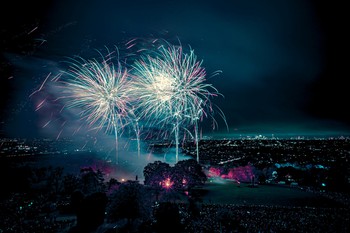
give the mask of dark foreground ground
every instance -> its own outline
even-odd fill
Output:
[[[319,192],[308,191],[300,187],[292,187],[285,185],[270,184],[253,186],[252,188],[250,184],[238,184],[232,181],[220,179],[215,179],[213,180],[209,180],[205,186],[201,190],[203,202],[208,203],[226,204],[245,205],[260,205],[275,206],[298,207],[313,207],[332,208],[342,207],[344,206],[340,203],[325,197]]]

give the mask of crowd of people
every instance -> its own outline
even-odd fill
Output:
[[[347,206],[334,208],[274,206],[268,205],[239,205],[231,204],[203,203],[197,202],[189,204],[183,202],[175,204],[178,206],[183,232],[189,233],[242,232],[349,232],[349,228],[350,213]],[[65,218],[59,213],[58,208],[59,203],[47,199],[47,197],[40,195],[33,197],[29,197],[24,194],[13,194],[10,198],[0,203],[0,233],[7,232],[43,232],[47,233],[54,232],[69,232],[69,229],[76,225],[76,219],[73,214],[72,218]]]
[[[59,213],[57,209],[56,203],[49,200],[45,196],[41,195],[28,197],[26,193],[17,193],[10,196],[12,197],[0,202],[0,233],[15,233],[19,232],[24,233],[28,232],[29,233],[52,233],[68,231],[75,223],[75,218],[68,218],[58,217]]]
[[[199,214],[196,216],[188,212],[186,205],[179,205],[183,222],[185,222],[185,232],[189,232],[193,233],[200,232],[277,232],[349,232],[349,219],[350,215],[347,208],[319,208],[297,207],[270,206],[260,205],[245,205],[221,204],[201,204],[198,208]]]
[[[308,187],[306,188],[302,187],[298,187],[299,189],[302,188],[304,191],[311,192],[329,199],[341,204],[349,208],[350,206],[350,195],[346,193],[339,192],[325,191],[321,191],[323,190]]]

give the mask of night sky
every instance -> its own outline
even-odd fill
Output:
[[[280,0],[266,1],[255,0],[245,1],[225,0],[205,1],[175,0],[114,1],[80,0],[23,1],[13,0],[1,8],[0,45],[0,78],[1,92],[0,115],[1,124],[0,128],[2,136],[19,136],[23,137],[48,135],[42,127],[54,106],[47,107],[43,112],[35,111],[38,99],[28,96],[38,88],[50,72],[54,73],[58,71],[60,62],[67,57],[90,54],[96,49],[100,50],[106,47],[122,46],[131,39],[161,38],[176,44],[179,40],[184,47],[190,45],[203,64],[208,74],[208,82],[213,84],[224,96],[212,100],[226,115],[230,133],[291,133],[350,132],[349,94],[347,80],[349,76],[347,47],[350,39],[346,35],[345,6],[335,1]],[[214,133],[227,133],[224,122],[218,118],[219,127]],[[223,71],[217,76],[209,76],[219,70]],[[48,128],[52,131],[59,130],[54,127]]]

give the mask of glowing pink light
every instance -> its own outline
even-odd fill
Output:
[[[174,182],[171,181],[170,178],[167,178],[166,180],[162,182],[162,186],[167,189],[171,188],[173,186]]]
[[[219,177],[221,175],[221,171],[220,168],[211,167],[210,166],[209,171],[208,177]]]
[[[245,165],[247,166],[244,166],[229,168],[227,173],[223,173],[221,169],[220,168],[212,167],[209,168],[208,177],[220,177],[223,179],[228,179],[235,180],[239,183],[240,181],[245,182],[250,182],[252,178],[253,175],[254,177],[254,167],[250,165]]]

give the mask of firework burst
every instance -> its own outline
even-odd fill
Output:
[[[114,131],[116,143],[116,154],[118,163],[118,135],[127,124],[128,110],[130,104],[130,100],[128,92],[129,78],[127,70],[122,68],[120,63],[116,66],[109,62],[110,58],[107,59],[103,58],[101,63],[94,59],[89,61],[79,57],[70,60],[68,71],[65,71],[61,82],[63,98],[67,100],[66,108],[76,108],[80,110],[79,115],[82,119],[87,121],[90,127],[99,129],[105,129],[107,132]]]
[[[198,61],[192,48],[188,54],[184,53],[182,46],[175,46],[168,44],[159,47],[154,54],[142,56],[140,60],[136,61],[133,67],[133,72],[134,78],[132,91],[136,99],[141,110],[141,117],[149,119],[152,124],[171,125],[175,136],[176,154],[176,163],[178,160],[178,153],[179,135],[180,127],[185,127],[189,125],[194,125],[197,148],[197,161],[198,159],[198,122],[211,114],[213,110],[211,106],[210,98],[219,94],[217,90],[212,85],[205,83],[206,79],[206,72],[202,66],[202,61]]]
[[[126,126],[133,130],[137,138],[138,156],[140,157],[140,133],[143,126],[150,127],[160,127],[166,135],[170,132],[174,134],[176,150],[176,162],[178,162],[180,130],[192,134],[193,130],[196,145],[197,159],[199,163],[198,132],[198,124],[205,118],[212,118],[214,128],[216,124],[211,98],[221,94],[210,84],[206,83],[206,72],[202,65],[202,61],[198,60],[192,49],[185,53],[182,46],[176,46],[166,43],[157,47],[154,39],[151,50],[141,49],[137,50],[137,54],[141,54],[140,58],[130,57],[128,61],[133,60],[133,65],[127,69],[119,63],[112,64],[113,52],[104,57],[100,60],[77,57],[68,59],[68,69],[53,79],[54,87],[59,87],[60,99],[64,100],[64,109],[73,109],[78,112],[80,119],[87,123],[91,129],[104,130],[115,134],[116,156],[118,162],[118,139]],[[50,76],[48,76],[38,90],[33,93],[40,92]],[[129,49],[134,48],[134,40],[127,43]],[[45,102],[41,102],[36,108],[40,108]],[[43,126],[50,124],[51,120]],[[219,108],[219,114],[223,114]]]

